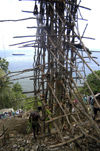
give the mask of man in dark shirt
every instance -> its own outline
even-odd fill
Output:
[[[94,116],[93,117],[94,121],[97,116],[98,110],[100,113],[100,108],[97,104],[94,98],[93,100],[93,104],[92,102]],[[99,105],[100,105],[100,94],[99,93],[95,95],[95,97]]]
[[[29,117],[29,121],[32,125],[33,133],[35,140],[36,138],[36,133],[38,135],[40,128],[39,119],[40,121],[40,115],[38,111],[34,111],[32,112],[31,112]]]

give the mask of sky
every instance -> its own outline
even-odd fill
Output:
[[[80,21],[79,22],[79,26],[80,34],[81,36],[83,32],[87,23],[88,23],[88,25],[86,31],[84,35],[86,37],[91,37],[96,39],[94,40],[83,40],[84,44],[91,50],[98,49],[99,51],[100,47],[100,39],[99,41],[100,34],[100,16],[99,18],[100,11],[100,0],[81,0],[81,6],[85,6],[90,8],[93,10],[86,10],[82,8],[80,8],[80,11],[84,19],[88,19],[88,22]],[[35,35],[36,31],[33,29],[28,29],[25,27],[30,26],[36,26],[36,21],[34,20],[27,20],[29,21],[17,22],[0,22],[0,50],[8,50],[19,49],[18,46],[14,47],[8,46],[11,45],[11,44],[23,42],[27,40],[33,40],[33,38],[29,38],[25,39],[26,38],[21,39],[17,39],[13,38],[14,36],[25,35]],[[29,17],[33,17],[33,15],[28,13],[23,13],[22,10],[28,10],[33,11],[33,2],[31,1],[26,1],[10,0],[0,0],[0,20],[18,19],[23,18]],[[29,48],[32,49],[34,48]]]
[[[18,46],[9,46],[9,45],[26,41],[33,40],[33,38],[21,39],[17,39],[13,38],[14,36],[25,35],[33,35],[31,34],[35,35],[36,31],[33,29],[28,29],[25,27],[32,26],[36,26],[36,21],[34,20],[26,20],[28,21],[11,22],[0,22],[0,50],[5,50],[10,49],[8,50],[18,49]],[[28,1],[21,2],[17,0],[0,0],[0,20],[4,20],[19,19],[31,17],[33,17],[33,15],[28,13],[23,13],[22,10],[28,10],[33,11],[33,2],[26,2]]]

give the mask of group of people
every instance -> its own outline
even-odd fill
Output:
[[[0,119],[3,119],[13,117],[18,115],[23,112],[21,109],[17,110],[18,111],[10,110],[9,109],[3,112],[0,112]]]
[[[15,116],[15,112],[11,111],[9,112],[0,113],[0,119],[4,119],[12,116]]]
[[[41,130],[40,121],[41,120],[46,120],[47,119],[48,121],[49,117],[48,119],[49,116],[48,115],[52,113],[51,112],[49,109],[46,109],[47,114],[46,118],[45,119],[41,118],[40,113],[41,110],[42,112],[42,107],[38,107],[36,111],[31,112],[29,118],[29,122],[31,123],[33,131],[34,138],[36,139],[36,134],[37,136],[40,130]],[[91,109],[93,113],[93,117],[94,121],[97,115],[98,111],[100,111],[100,108],[94,105],[96,104],[95,99],[96,98],[94,98],[91,96],[84,96],[83,99],[84,103],[90,105]],[[79,102],[77,101],[73,102],[77,104]],[[98,99],[97,97],[96,99]],[[99,101],[100,103],[100,100]],[[49,128],[50,130],[50,127]]]
[[[98,95],[99,96],[94,98],[93,96],[85,96],[84,95],[83,100],[85,104],[89,104],[93,112],[93,118],[95,121],[95,119],[97,115],[98,111],[100,111],[100,107],[98,107],[96,102],[95,99],[97,99],[99,106],[100,104],[100,96]]]

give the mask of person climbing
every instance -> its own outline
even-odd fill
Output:
[[[32,113],[31,111],[29,118],[29,122],[30,122],[32,126],[33,134],[33,135],[36,140],[36,134],[37,136],[40,130],[41,130],[40,123],[39,124],[40,116],[39,111],[33,111]]]

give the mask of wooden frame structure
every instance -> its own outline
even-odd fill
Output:
[[[32,47],[35,49],[34,54],[33,68],[26,71],[20,71],[20,73],[33,71],[34,76],[29,79],[33,80],[34,90],[34,95],[36,99],[39,98],[43,105],[43,116],[45,116],[45,109],[48,105],[52,114],[48,116],[50,120],[45,123],[52,123],[56,130],[59,136],[60,144],[55,145],[55,144],[50,147],[54,147],[64,145],[80,138],[84,135],[93,139],[96,141],[99,141],[100,134],[100,130],[96,122],[92,118],[87,109],[87,106],[84,104],[82,96],[79,91],[78,88],[84,81],[90,91],[91,95],[95,96],[94,95],[89,85],[85,80],[86,76],[86,69],[88,69],[99,79],[100,79],[90,67],[88,64],[89,59],[99,65],[94,59],[91,55],[91,53],[87,47],[86,48],[83,42],[82,43],[82,38],[93,39],[89,37],[84,37],[84,35],[87,25],[84,30],[82,36],[80,36],[78,25],[78,19],[85,21],[80,13],[80,8],[87,10],[91,10],[90,9],[81,5],[81,0],[33,0],[34,8],[33,12],[29,11],[22,11],[28,13],[33,13],[34,16],[33,19],[38,19],[37,20],[37,27],[27,27],[30,28],[37,28],[37,34],[30,36],[16,36],[15,38],[33,37],[36,36],[36,41],[28,41],[13,45],[21,45],[21,47]],[[77,132],[77,137],[75,137],[71,140],[65,141],[64,136],[66,135],[62,131],[64,127],[70,130],[70,134],[74,136]],[[90,130],[92,127],[95,131],[95,135],[90,134]],[[74,106],[73,100],[78,100],[78,106]],[[72,111],[73,106],[75,110],[73,115]],[[30,17],[25,19],[32,19]],[[14,21],[20,21],[19,19]],[[37,107],[37,101],[36,104]]]

